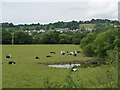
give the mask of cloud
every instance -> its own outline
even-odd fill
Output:
[[[8,21],[8,22],[19,23],[48,23],[57,21],[61,21],[82,20],[86,20],[94,18],[104,18],[113,19],[117,19],[117,11],[118,9],[117,4],[117,0],[112,0],[115,2],[108,2],[108,0],[101,0],[101,2],[97,2],[93,0],[90,1],[86,0],[79,0],[82,2],[3,2],[2,4],[2,8],[3,22]],[[96,0],[98,1],[100,0]]]
[[[95,2],[118,2],[120,0],[1,0],[1,2],[92,2],[90,3]]]

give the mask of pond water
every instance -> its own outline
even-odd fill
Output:
[[[60,64],[57,64],[53,65],[48,65],[48,67],[59,68],[73,68],[71,67],[75,66],[77,67],[81,65],[79,64],[70,64],[72,65],[68,64],[62,64],[64,65]]]

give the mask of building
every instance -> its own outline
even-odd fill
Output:
[[[82,31],[83,30],[91,32],[96,30],[95,26],[97,25],[95,24],[80,24],[80,30]]]

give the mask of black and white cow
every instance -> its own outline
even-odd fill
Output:
[[[61,55],[65,55],[65,51],[61,51]]]
[[[8,55],[6,55],[6,58],[12,58],[12,54],[11,53]]]
[[[53,57],[49,55],[48,55],[45,57]]]
[[[8,64],[15,64],[17,63],[13,61],[9,61]]]
[[[52,54],[57,54],[54,52],[49,52]]]

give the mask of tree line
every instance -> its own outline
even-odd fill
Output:
[[[44,33],[38,34],[34,34],[33,32],[33,35],[29,35],[29,34],[22,31],[19,31],[12,33],[8,31],[4,30],[2,33],[2,44],[12,44],[12,40],[14,40],[14,44],[79,44],[82,39],[82,38],[86,36],[88,32],[80,33],[71,33],[73,32],[60,33],[56,31],[48,31]]]
[[[53,29],[58,28],[63,28],[76,29],[80,28],[80,24],[95,24],[96,31],[94,31],[95,34],[93,38],[95,38],[96,35],[102,32],[104,32],[108,30],[109,29],[114,29],[114,27],[110,24],[119,25],[119,22],[114,20],[115,21],[113,21],[106,19],[93,19],[89,21],[75,21],[67,22],[59,21],[54,23],[44,24],[44,25],[37,23],[39,24],[34,24],[26,25],[28,24],[20,25],[15,25],[12,23],[2,23],[2,44],[13,44],[11,43],[18,44],[80,44],[81,40],[85,37],[86,38],[92,38],[92,36],[88,37],[90,32],[85,30],[86,29],[81,29],[81,32],[66,32],[60,33]],[[46,32],[42,33],[39,33],[33,32],[32,35],[30,35],[24,31],[26,30],[33,29],[31,30],[38,29],[45,29],[46,27]],[[91,42],[92,40],[92,39],[88,41]]]
[[[2,23],[2,29],[5,30],[13,31],[14,30],[38,30],[42,29],[47,31],[48,30],[55,30],[57,28],[62,28],[75,29],[79,29],[80,28],[80,24],[96,24],[98,27],[99,28],[102,26],[108,26],[106,25],[111,24],[118,25],[119,22],[115,20],[101,19],[90,19],[92,20],[87,21],[89,20],[85,21],[74,21],[74,20],[69,22],[59,21],[54,23],[44,24],[39,24],[41,23],[33,24],[35,23],[31,24],[21,24],[15,25],[12,23],[7,23],[9,22]]]

